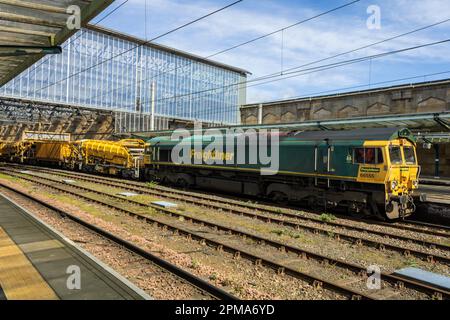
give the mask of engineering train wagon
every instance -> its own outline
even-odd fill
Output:
[[[24,163],[37,164],[41,163],[62,166],[70,157],[72,153],[72,145],[70,142],[70,134],[64,133],[58,133],[30,131],[24,131],[22,135],[22,139],[19,141],[6,142],[0,143],[0,159],[6,161]]]
[[[119,175],[126,178],[139,178],[140,174],[140,170],[144,168],[144,163],[143,159],[145,146],[145,141],[137,139],[128,139],[119,141],[83,140],[73,142],[76,151],[73,155],[72,159],[72,163],[81,170],[89,172],[95,172],[113,175]]]
[[[34,164],[34,163],[55,164],[61,166],[68,162],[73,152],[73,145],[69,142],[38,141],[32,143],[32,145],[27,152],[27,156],[28,162]]]
[[[52,136],[52,133],[38,133],[41,140],[24,140],[17,142],[0,142],[0,160],[11,162],[34,164],[46,164],[74,170],[74,169],[94,173],[101,173],[113,175],[118,175],[127,178],[140,178],[140,172],[144,167],[143,156],[144,158],[145,143],[143,140],[135,139],[128,139],[117,141],[98,140],[60,141],[45,140],[44,135]]]
[[[33,143],[25,141],[21,142],[9,141],[0,142],[0,160],[2,161],[15,162],[22,163],[26,161],[26,155],[28,151],[33,145]]]
[[[157,137],[150,140],[146,152],[146,174],[152,179],[171,182],[181,186],[190,186],[253,196],[267,197],[279,202],[303,202],[313,207],[339,208],[358,216],[375,216],[392,220],[405,217],[416,211],[412,195],[418,187],[418,178],[420,171],[416,156],[415,139],[408,129],[387,128],[344,131],[318,131],[283,133],[279,135],[278,151],[279,155],[279,168],[273,175],[261,175],[261,169],[265,167],[259,159],[256,163],[251,160],[253,154],[260,152],[250,134],[235,134],[222,137],[196,136],[179,141],[172,140],[168,137]],[[211,150],[211,142],[220,139],[224,147],[223,151]],[[188,162],[172,161],[173,151],[177,151],[185,159],[190,158]],[[211,158],[220,159],[222,163],[211,163]],[[180,152],[181,146],[185,151]]]

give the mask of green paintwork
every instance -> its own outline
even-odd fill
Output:
[[[314,138],[307,140],[302,139],[301,135],[297,136],[281,136],[279,146],[279,172],[284,173],[295,174],[335,176],[340,179],[356,179],[358,176],[359,168],[359,164],[353,164],[353,149],[359,147],[364,147],[365,139],[360,133],[352,140],[352,132],[338,132],[339,140],[333,140],[333,131],[326,134],[329,140]],[[246,139],[245,148],[245,164],[236,165],[237,135],[229,135],[222,138],[222,142],[224,147],[226,139],[234,139],[235,146],[233,151],[234,157],[232,163],[227,163],[221,164],[215,163],[210,165],[216,167],[223,167],[239,169],[249,169],[256,170],[269,167],[268,165],[262,165],[258,158],[258,164],[250,164],[250,154],[258,154],[259,150],[257,145],[251,144]],[[381,131],[379,136],[372,134],[369,139],[374,140],[381,138],[380,140],[393,140],[399,138],[406,138],[414,142],[414,138],[410,131],[406,129],[402,129],[394,132],[389,132]],[[167,137],[159,137],[148,140],[152,147],[170,151],[180,142],[171,139]],[[194,149],[194,142],[201,144],[204,151],[210,143],[215,141],[214,136],[194,136],[183,140],[182,145],[190,146],[189,149]],[[328,170],[327,157],[329,146],[331,154],[330,172]],[[318,155],[317,171],[315,171],[315,150],[316,146]],[[318,133],[318,137],[324,136],[324,133]],[[227,151],[225,147],[223,151]]]

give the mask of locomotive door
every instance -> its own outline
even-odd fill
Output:
[[[315,170],[316,174],[315,181],[315,185],[318,187],[326,187],[326,188],[330,187],[330,179],[326,177],[330,174],[331,168],[331,163],[332,149],[327,142],[316,146],[315,151]]]

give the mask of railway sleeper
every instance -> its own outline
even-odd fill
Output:
[[[362,243],[362,240],[357,240],[356,244],[359,245],[363,244]],[[175,215],[184,217],[184,216],[177,213],[174,213],[170,212],[170,213]],[[312,230],[317,230],[319,232],[325,232],[325,230],[322,230],[314,229]],[[136,203],[137,204],[144,206],[148,206],[147,205],[140,203]],[[200,223],[205,223],[201,220],[197,221]],[[78,187],[78,189],[83,190],[83,188],[82,187]],[[128,199],[128,201],[133,203],[133,205],[136,202],[132,201],[129,201]],[[106,204],[112,208],[114,207],[109,204]],[[189,221],[190,218],[186,217],[187,220]],[[225,231],[228,229],[224,229]],[[194,222],[193,219],[192,222]],[[52,179],[47,179],[50,180]],[[231,231],[230,229],[229,231]],[[214,227],[214,224],[213,225]]]
[[[125,211],[127,210],[119,209],[119,211]]]
[[[426,260],[427,255],[422,254],[421,252],[418,252],[414,254],[422,258],[425,258]],[[226,231],[228,230],[229,234],[232,234],[233,232],[231,229],[227,228],[220,228]],[[361,239],[357,239],[360,241],[356,242],[362,244],[362,240]],[[410,254],[410,250],[406,250],[406,254]],[[241,232],[237,231],[234,232],[237,234],[242,234]],[[113,208],[115,207],[110,205],[110,204],[106,204],[109,206]],[[180,214],[178,214],[176,215],[185,217],[184,216]],[[191,218],[192,222],[194,222],[193,218],[192,220]],[[198,219],[197,218],[195,222],[197,222]],[[389,246],[390,249],[393,246]],[[402,252],[405,252],[404,248]],[[43,185],[45,185],[46,184],[40,183]],[[270,244],[273,245],[272,241]],[[131,201],[129,202],[133,202],[133,203],[135,202]],[[32,178],[31,181],[33,181]],[[50,178],[49,180],[51,180]],[[81,189],[83,189],[82,187]],[[201,221],[200,219],[199,221]],[[259,240],[258,238],[257,240]],[[373,245],[372,243],[371,245]]]
[[[242,215],[243,214],[247,216],[252,216],[255,218],[259,218],[264,221],[272,222],[272,220],[265,220],[268,218],[264,217],[254,217],[254,214],[249,213],[245,213],[245,214],[241,211],[234,210],[233,212],[234,212],[238,213]],[[437,247],[437,246],[431,243],[432,244],[426,243],[425,242],[421,244],[424,245],[430,245],[433,249]],[[296,229],[299,230],[302,228],[299,226],[295,226]],[[385,238],[387,239],[391,238],[387,235],[385,235]],[[417,242],[417,240],[413,239],[414,242]],[[340,226],[345,228],[348,226]],[[365,233],[369,232],[366,229]],[[89,179],[84,179],[87,180]]]

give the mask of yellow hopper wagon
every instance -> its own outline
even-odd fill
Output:
[[[28,152],[28,156],[29,162],[34,163],[39,163],[56,164],[60,166],[69,167],[70,160],[71,158],[73,145],[69,142],[38,141],[35,141],[32,146]]]
[[[22,141],[20,142],[0,142],[0,160],[4,161],[20,163],[25,163],[28,159],[28,152],[32,147],[34,143],[26,141]]]
[[[24,131],[21,142],[18,144],[22,146],[23,151],[23,155],[24,162],[32,164],[44,164],[62,166],[66,167],[66,166],[69,161],[72,153],[71,135],[67,133],[40,132],[38,131]]]
[[[139,178],[140,174],[140,169],[144,167],[143,158],[145,142],[141,140],[128,139],[115,142],[113,141],[91,140],[82,140],[74,142],[74,152],[77,152],[72,157],[74,161],[78,161],[79,169],[83,171],[101,173],[113,175],[119,175],[125,178]]]

